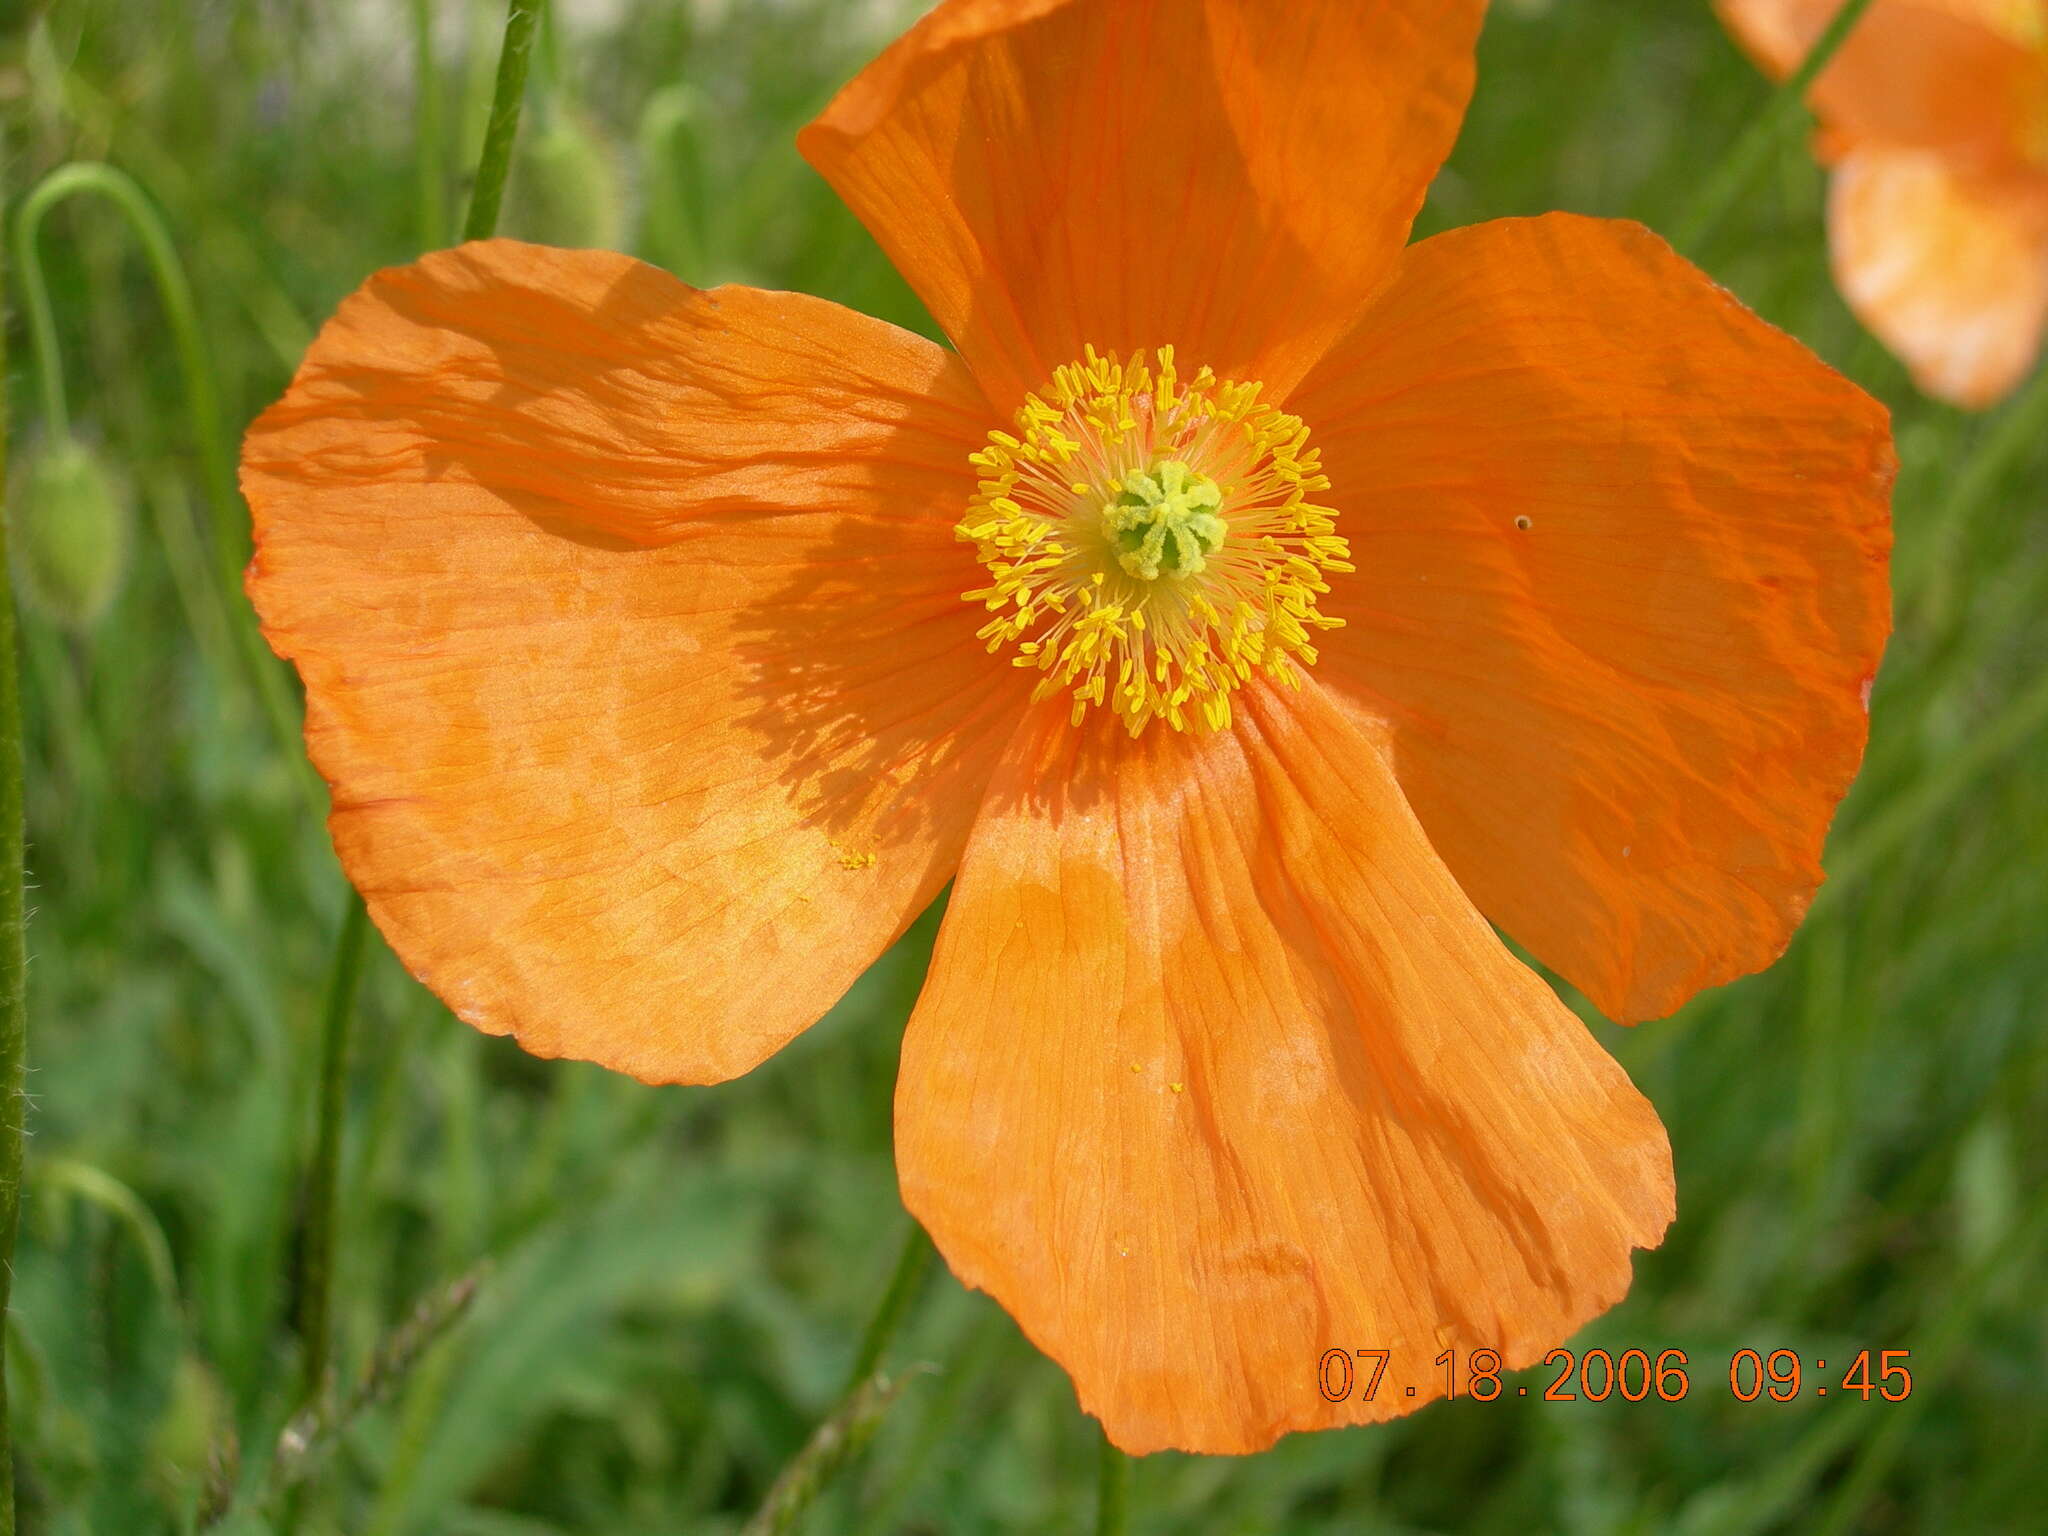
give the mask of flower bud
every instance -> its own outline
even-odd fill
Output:
[[[701,97],[691,86],[678,84],[657,91],[648,99],[638,129],[641,230],[639,249],[651,260],[697,285],[709,283],[708,193],[702,145],[706,117]]]
[[[558,108],[522,139],[515,168],[507,224],[509,231],[538,242],[574,248],[618,249],[624,237],[623,191],[617,158],[610,144],[580,113]]]
[[[23,454],[9,482],[10,560],[24,604],[48,618],[73,629],[88,629],[105,611],[119,590],[126,568],[131,513],[127,489],[120,475],[92,448],[72,436],[31,445]]]

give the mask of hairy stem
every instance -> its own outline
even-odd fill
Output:
[[[492,104],[463,235],[464,241],[488,239],[496,230],[524,99],[524,88],[544,0],[509,0],[507,18]]]

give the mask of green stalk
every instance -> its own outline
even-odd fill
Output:
[[[1930,627],[1940,634],[1953,623],[1956,554],[1963,546],[1971,523],[2013,463],[2048,437],[2048,369],[2042,370],[2025,391],[1999,414],[1970,456],[1932,521],[1932,548],[1924,565],[1931,571],[1932,590],[1928,596]]]
[[[2048,434],[2048,370],[2043,370],[2026,390],[1997,418],[1983,444],[1975,449],[1961,474],[1957,476],[1935,519],[1937,523],[1946,526],[1966,521],[1996,487],[2000,477],[2023,452],[2039,445]]]
[[[331,1324],[338,1179],[350,1025],[370,930],[361,896],[352,891],[337,944],[324,1015],[315,1148],[309,1175],[301,1332],[305,1350],[301,1405],[320,1404],[331,1351]],[[464,238],[488,238],[495,228],[523,102],[525,77],[542,0],[510,0],[496,91]],[[287,1531],[295,1527],[303,1505],[301,1484],[287,1503],[283,1523]]]
[[[0,518],[0,1320],[8,1316],[20,1203],[25,1109],[26,999],[25,991],[23,761],[11,572],[5,520]],[[6,1387],[6,1330],[0,1327],[0,1536],[13,1536],[16,1528],[12,1443]],[[6,379],[5,262],[0,256],[0,382]],[[4,390],[0,390],[0,485],[5,485],[7,424]],[[0,141],[0,169],[6,165],[5,143]]]
[[[320,1402],[329,1363],[341,1131],[345,1115],[345,1095],[349,1034],[367,946],[367,912],[360,896],[352,888],[336,944],[323,1014],[316,1141],[308,1181],[300,1327],[305,1352],[301,1404]]]
[[[465,241],[489,239],[496,229],[523,103],[525,83],[544,0],[508,0],[508,13],[492,105],[463,236]]]
[[[818,1426],[798,1455],[785,1465],[760,1508],[741,1529],[740,1536],[786,1536],[795,1530],[807,1510],[829,1482],[858,1456],[911,1380],[935,1368],[917,1365],[898,1377],[877,1371],[837,1405],[831,1414]]]
[[[1105,1433],[1099,1436],[1098,1494],[1096,1536],[1124,1536],[1128,1526],[1130,1459],[1109,1440]]]
[[[934,1249],[922,1227],[912,1219],[887,1290],[867,1326],[859,1350],[843,1390],[846,1395],[857,1391],[880,1366],[883,1356],[903,1322],[922,1285]]]
[[[29,331],[43,393],[46,428],[55,436],[68,432],[69,418],[56,333],[37,243],[42,221],[52,207],[74,195],[93,193],[111,202],[126,218],[144,251],[170,324],[194,439],[200,454],[207,491],[216,594],[263,712],[310,802],[324,811],[324,796],[301,749],[297,714],[283,676],[256,628],[253,614],[240,598],[244,546],[240,534],[243,512],[236,481],[234,442],[224,427],[214,369],[189,281],[161,218],[141,188],[123,172],[99,162],[74,162],[49,173],[24,200],[15,224],[15,246]]]
[[[415,160],[415,186],[417,235],[422,250],[433,250],[444,244],[443,131],[442,95],[433,35],[435,0],[412,0],[411,13],[413,25],[417,79],[417,106]]]
[[[2048,672],[2044,672],[1971,736],[1963,746],[1948,753],[1907,792],[1893,797],[1883,810],[1845,836],[1838,851],[1827,859],[1828,878],[1814,904],[1813,914],[1833,905],[1893,852],[1956,802],[1983,774],[2026,745],[2036,732],[2048,726]]]
[[[1683,217],[1676,222],[1673,245],[1684,254],[1697,259],[1699,247],[1769,159],[1789,122],[1795,119],[1812,84],[1838,52],[1871,5],[1873,0],[1851,0],[1839,11],[1794,74],[1779,87],[1766,106],[1706,178]]]
[[[830,1481],[859,1452],[917,1369],[892,1378],[878,1368],[919,1292],[933,1249],[922,1227],[912,1219],[888,1285],[863,1334],[852,1370],[839,1398],[803,1446],[778,1474],[760,1508],[742,1530],[742,1536],[778,1536],[792,1529],[803,1512]]]

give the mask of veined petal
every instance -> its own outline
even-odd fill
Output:
[[[906,1034],[897,1099],[897,1157],[905,1198],[964,1283],[989,1291],[1074,1378],[1082,1405],[1126,1451],[1255,1452],[1288,1431],[1395,1417],[1442,1393],[1441,1350],[1496,1349],[1508,1368],[1531,1363],[1627,1290],[1631,1248],[1657,1244],[1673,1210],[1668,1147],[1654,1111],[1549,989],[1508,954],[1431,851],[1379,754],[1310,680],[1299,695],[1253,687],[1234,730],[1209,735],[1073,730],[1057,704],[1027,718],[997,773],[961,868],[925,991]],[[1318,1361],[1329,1348],[1390,1352],[1378,1393],[1332,1404],[1318,1388]]]
[[[1115,353],[1174,344],[1188,367],[1208,364],[1222,377],[1261,380],[1278,400],[1359,312],[1392,268],[1429,183],[1453,143],[1471,90],[1482,0],[1377,0],[1371,5],[1276,4],[1269,0],[947,0],[850,84],[799,140],[804,153],[868,225],[1006,412],[1089,345]]]
[[[1889,627],[1889,491],[1895,464],[1885,410],[1634,225],[1556,215],[1484,224],[1416,244],[1382,303],[1301,389],[1294,404],[1315,434],[1357,569],[1323,603],[1347,625],[1325,637],[1318,676],[1341,686],[1387,730],[1402,787],[1437,850],[1481,910],[1621,1021],[1664,1015],[1697,990],[1761,968],[1781,953],[1822,877],[1819,855],[1831,816],[1862,758],[1869,690]]]
[[[734,288],[703,294],[629,258],[498,241],[441,253],[373,278],[324,329],[289,391],[249,432],[242,468],[258,539],[248,583],[273,646],[297,664],[308,691],[308,747],[334,792],[333,834],[344,865],[400,957],[464,1019],[545,1055],[593,1059],[651,1080],[709,1082],[745,1071],[823,1013],[949,878],[991,763],[1020,706],[1016,686],[982,654],[962,593],[979,571],[951,530],[972,484],[965,457],[986,429],[986,406],[961,364],[927,342],[817,300]]]
[[[1961,173],[1941,157],[1923,152],[1865,147],[1843,158],[1832,179],[1828,216],[1831,251],[1838,286],[1857,316],[1906,363],[1923,391],[1966,408],[1986,408],[2004,398],[2033,369],[2048,325],[2048,176],[1992,178]]]
[[[1986,163],[2004,164],[2026,159],[2048,100],[2048,9],[2040,0],[1876,0],[1814,84],[1810,101],[1832,129],[1854,140],[1961,152]],[[1726,27],[1767,71],[1780,77],[1792,73],[1818,40],[1846,0],[1715,0]]]

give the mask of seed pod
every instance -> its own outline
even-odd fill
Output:
[[[11,561],[24,604],[51,620],[79,631],[91,627],[114,600],[126,571],[131,514],[128,491],[120,475],[89,445],[68,436],[32,445],[23,455],[8,485]]]
[[[539,242],[575,248],[618,249],[624,237],[623,193],[620,168],[611,145],[581,114],[569,109],[552,110],[521,142],[512,185],[507,227],[522,237]]]

